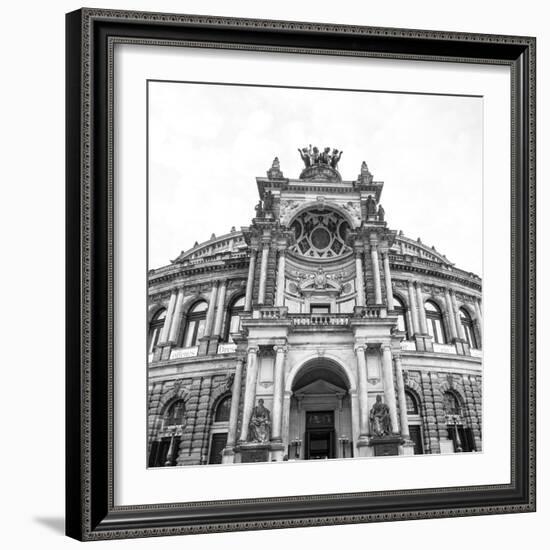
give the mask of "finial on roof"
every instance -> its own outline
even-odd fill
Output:
[[[361,170],[357,180],[358,183],[371,184],[373,180],[373,176],[368,167],[365,161],[363,161],[361,165]]]
[[[284,178],[284,176],[280,168],[280,162],[278,158],[279,157],[275,157],[272,163],[272,164],[271,168],[267,171],[267,175],[269,179],[280,179]]]

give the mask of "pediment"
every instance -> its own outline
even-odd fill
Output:
[[[346,390],[327,381],[322,379],[318,379],[303,387],[296,391],[294,395],[305,395],[303,394],[312,395],[339,394],[343,396],[347,393]]]

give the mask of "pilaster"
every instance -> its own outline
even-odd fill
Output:
[[[357,362],[357,372],[359,384],[358,392],[359,402],[359,434],[360,440],[369,436],[369,428],[368,391],[367,368],[365,353],[367,347],[363,344],[356,344],[354,349],[356,354]]]
[[[242,419],[241,432],[239,442],[246,442],[248,438],[248,429],[254,404],[256,393],[256,389],[258,370],[258,358],[259,348],[255,346],[248,347],[247,358],[245,390]]]
[[[365,306],[365,294],[364,281],[363,264],[360,251],[356,250],[355,260],[356,262],[356,287],[357,297],[356,306]]]
[[[237,440],[238,420],[240,401],[244,357],[238,356],[236,360],[235,374],[233,379],[232,392],[230,413],[228,433],[226,447],[223,452],[222,463],[233,463],[234,451],[233,449]]]
[[[371,244],[370,250],[371,256],[372,267],[373,275],[374,289],[375,305],[382,305],[382,296],[381,283],[380,272],[379,257],[378,248],[376,244]]]
[[[250,251],[250,259],[246,289],[244,311],[246,312],[251,311],[254,280],[256,260],[257,254],[257,250],[252,248]]]

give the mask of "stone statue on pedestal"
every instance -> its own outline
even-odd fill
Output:
[[[264,216],[264,212],[262,204],[262,203],[261,199],[255,207],[256,215],[257,218],[263,218]]]
[[[385,221],[385,211],[381,204],[380,206],[379,204],[378,211],[378,221],[383,222]]]
[[[310,144],[309,147],[299,148],[298,150],[306,169],[316,165],[322,165],[330,167],[336,170],[343,152],[333,148],[332,153],[330,147],[325,147],[321,153],[317,147],[312,147]]]
[[[267,191],[264,196],[264,202],[263,200],[264,208],[264,212],[267,212],[272,211],[273,207],[274,197],[272,192],[271,191]]]
[[[258,404],[253,410],[251,419],[249,424],[248,437],[248,442],[263,443],[269,442],[271,429],[270,411],[264,406],[264,400],[259,398]]]
[[[338,149],[333,149],[331,159],[331,163],[330,163],[332,168],[337,169],[338,164],[343,153],[343,151],[338,151]]]
[[[372,195],[369,195],[366,202],[366,208],[367,216],[369,217],[376,216],[377,211],[376,208],[376,202]]]
[[[309,149],[305,147],[303,148],[298,150],[306,168],[309,168],[311,165],[311,153]]]
[[[377,395],[375,403],[371,409],[369,417],[371,434],[375,436],[380,437],[391,435],[392,431],[390,413],[388,405],[382,402],[381,396]]]

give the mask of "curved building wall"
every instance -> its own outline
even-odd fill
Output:
[[[481,278],[457,268],[440,252],[388,228],[380,201],[383,184],[363,174],[355,182],[296,181],[274,176],[257,180],[261,201],[251,225],[200,244],[176,258],[170,265],[149,271],[149,465],[153,467],[227,462],[346,458],[390,454],[439,453],[482,450]],[[385,433],[374,418],[377,405],[388,409],[388,429]],[[268,423],[255,422],[267,414]]]

